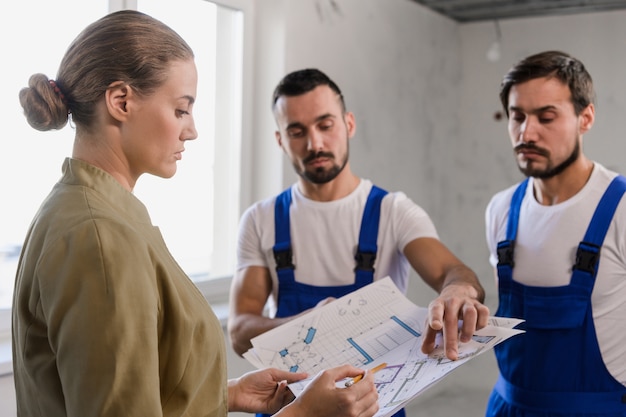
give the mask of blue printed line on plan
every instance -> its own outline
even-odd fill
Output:
[[[364,351],[352,338],[348,338],[347,341],[358,351],[364,356],[366,360],[365,364],[369,363],[373,361],[373,358]]]
[[[312,341],[316,333],[316,329],[311,327],[311,328],[308,329],[308,332],[306,337],[304,340],[304,341],[306,344],[310,344]]]
[[[413,329],[405,323],[402,321],[396,316],[392,316],[391,319],[397,323],[406,330],[410,333],[416,337],[420,337],[422,335],[421,334]]]

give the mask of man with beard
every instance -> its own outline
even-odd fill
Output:
[[[436,332],[443,331],[447,356],[452,359],[457,359],[458,340],[468,341],[475,330],[486,325],[489,312],[483,304],[484,291],[474,273],[458,259],[439,241],[434,225],[426,212],[400,192],[390,193],[355,175],[351,170],[348,158],[350,138],[355,134],[355,116],[346,110],[344,99],[338,86],[318,69],[306,69],[287,74],[276,87],[273,97],[273,110],[278,129],[275,134],[278,144],[291,161],[299,177],[298,182],[277,196],[254,204],[242,216],[238,245],[238,264],[231,291],[229,330],[234,350],[241,355],[251,347],[250,339],[292,319],[306,310],[319,306],[386,276],[390,276],[401,290],[406,290],[410,265],[439,295],[429,306],[429,328],[426,332],[423,351],[433,351]],[[268,298],[272,307],[269,316],[262,315]],[[463,320],[459,337],[458,319]]]
[[[560,51],[546,51],[523,59],[506,74],[501,85],[500,98],[508,118],[508,129],[518,166],[527,179],[495,195],[486,209],[486,231],[491,263],[497,269],[499,305],[496,315],[523,318],[524,334],[495,347],[500,373],[487,407],[487,416],[509,417],[588,416],[626,416],[626,410],[626,260],[626,203],[622,196],[626,188],[626,178],[587,158],[582,151],[582,136],[593,126],[595,114],[593,82],[583,63]]]

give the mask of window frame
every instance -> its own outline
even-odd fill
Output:
[[[239,180],[239,200],[238,209],[236,213],[237,223],[243,212],[254,199],[251,181],[253,175],[251,164],[247,163],[246,149],[251,149],[253,145],[252,136],[252,129],[254,117],[253,110],[254,100],[245,100],[244,97],[254,97],[254,57],[253,53],[254,47],[254,15],[253,2],[249,0],[202,0],[212,2],[220,6],[243,11],[243,43],[241,97],[241,138],[239,154],[240,165]],[[232,279],[235,272],[234,270],[228,275],[196,282],[197,286],[212,307],[224,326],[227,319],[230,288]]]

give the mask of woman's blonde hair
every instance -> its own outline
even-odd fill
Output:
[[[140,12],[131,10],[122,10],[105,16],[85,28],[72,43],[67,50],[61,63],[55,80],[49,80],[45,74],[35,74],[30,77],[29,86],[20,91],[19,98],[29,124],[36,129],[44,131],[63,128],[70,117],[76,125],[89,129],[94,120],[96,105],[112,82],[121,81],[129,85],[140,95],[149,96],[157,88],[165,82],[171,61],[193,59],[194,55],[188,44],[172,29],[160,21]]]

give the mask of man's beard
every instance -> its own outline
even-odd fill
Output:
[[[334,164],[330,169],[326,170],[321,167],[314,169],[313,171],[301,170],[294,164],[297,173],[306,180],[314,184],[324,184],[329,182],[336,178],[346,166],[348,161],[348,151],[346,151],[345,157],[340,165]],[[311,154],[303,160],[303,164],[305,165],[315,159],[323,157],[334,160],[334,155],[329,152],[318,152]]]
[[[579,158],[581,152],[580,149],[580,141],[577,139],[575,147],[569,157],[557,166],[551,167],[549,166],[544,169],[534,169],[528,165],[524,168],[518,164],[519,170],[526,176],[545,180],[556,176],[563,172]],[[516,147],[515,150],[524,149],[534,150],[545,156],[549,156],[546,152],[532,144],[524,144]]]

